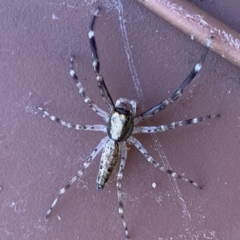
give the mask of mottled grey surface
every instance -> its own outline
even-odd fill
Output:
[[[62,186],[77,173],[84,161],[105,134],[100,133],[69,130],[45,118],[35,111],[34,106],[40,105],[53,114],[73,123],[92,124],[102,124],[103,120],[84,104],[69,74],[69,53],[75,54],[75,68],[89,96],[103,108],[107,109],[99,95],[93,71],[90,49],[87,35],[89,23],[97,1],[34,1],[24,0],[16,1],[2,0],[0,4],[0,72],[1,76],[0,87],[1,106],[0,129],[0,207],[0,239],[7,240],[17,239],[62,240],[70,239],[89,240],[124,239],[124,233],[118,210],[115,172],[102,192],[96,191],[96,179],[99,162],[99,156],[80,179],[61,199],[47,222],[42,218]],[[198,190],[189,184],[173,179],[149,164],[132,145],[130,149],[122,183],[125,216],[132,240],[202,240],[206,239],[221,240],[237,240],[240,235],[240,174],[239,146],[240,138],[240,70],[230,64],[220,57],[210,52],[200,73],[183,95],[181,99],[157,115],[144,125],[157,125],[220,112],[221,118],[152,135],[139,135],[138,138],[156,161],[161,162],[203,185],[203,190]],[[204,48],[132,0],[102,0],[100,5],[105,7],[97,20],[95,33],[98,46],[102,73],[114,100],[123,97],[137,99],[139,113],[169,96],[178,87],[202,54]],[[234,29],[239,31],[239,4],[237,0],[196,1],[198,6]]]

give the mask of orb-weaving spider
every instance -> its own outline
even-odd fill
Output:
[[[37,109],[43,112],[44,116],[48,116],[51,120],[61,124],[62,126],[79,130],[88,130],[105,132],[107,136],[103,138],[83,165],[82,170],[79,170],[75,176],[60,190],[58,195],[45,215],[48,218],[60,197],[78,179],[89,166],[98,153],[103,149],[97,179],[97,190],[103,190],[105,184],[110,177],[113,170],[116,165],[118,160],[120,160],[120,165],[117,176],[117,191],[119,207],[119,211],[125,231],[125,239],[129,239],[129,234],[123,212],[123,206],[121,194],[121,180],[123,176],[123,172],[127,158],[127,148],[126,143],[133,144],[141,153],[146,159],[150,163],[155,167],[175,178],[177,178],[190,183],[197,188],[201,189],[199,184],[171,170],[166,168],[158,163],[149,155],[147,151],[137,139],[132,135],[139,133],[148,133],[161,132],[178,127],[186,125],[193,124],[213,118],[219,117],[219,114],[210,115],[171,123],[167,125],[153,126],[137,126],[139,122],[151,117],[156,113],[164,109],[180,97],[187,86],[194,78],[201,68],[208,51],[212,37],[208,40],[206,49],[199,62],[194,67],[190,73],[177,90],[171,96],[150,109],[136,116],[136,102],[132,100],[128,100],[124,98],[119,99],[114,103],[106,87],[103,77],[100,73],[100,65],[94,35],[94,24],[100,8],[98,7],[94,13],[93,18],[90,25],[90,29],[88,34],[93,60],[93,68],[95,73],[98,86],[102,97],[109,109],[109,114],[98,107],[86,94],[73,68],[73,55],[70,59],[70,74],[74,81],[80,93],[84,100],[91,108],[95,112],[105,120],[106,125],[88,125],[72,124],[64,121],[52,115],[43,108],[38,106]]]

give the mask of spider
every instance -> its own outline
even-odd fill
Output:
[[[65,127],[80,130],[103,131],[108,135],[102,139],[91,154],[84,163],[82,169],[78,171],[76,175],[62,188],[46,213],[45,217],[48,218],[59,199],[67,190],[74,183],[80,178],[101,150],[102,152],[99,169],[96,182],[98,190],[103,190],[106,183],[110,177],[118,161],[121,161],[117,175],[117,192],[119,208],[119,212],[123,224],[125,235],[125,239],[129,239],[129,233],[126,222],[124,218],[123,206],[121,188],[121,181],[123,177],[123,172],[127,159],[127,143],[135,146],[150,164],[175,178],[178,178],[193,185],[193,186],[201,190],[201,186],[196,182],[178,174],[172,170],[166,168],[155,161],[143,146],[133,135],[139,133],[152,133],[165,131],[186,125],[198,123],[205,120],[219,117],[219,114],[210,115],[171,123],[167,125],[153,126],[137,126],[139,122],[150,118],[160,111],[164,109],[178,99],[182,94],[185,89],[194,78],[200,70],[203,62],[206,57],[208,50],[210,46],[212,37],[209,38],[206,49],[201,58],[181,85],[170,97],[164,100],[148,110],[138,115],[136,113],[136,101],[124,98],[120,98],[114,103],[104,81],[103,77],[100,73],[100,66],[95,39],[94,34],[94,26],[100,7],[98,7],[94,13],[90,25],[90,29],[88,33],[93,61],[93,69],[96,75],[96,79],[102,98],[109,108],[109,114],[101,109],[87,96],[73,68],[74,64],[74,57],[70,56],[70,74],[76,85],[80,94],[83,98],[85,103],[97,114],[103,118],[106,123],[105,125],[91,125],[71,124],[51,114],[40,106],[36,108],[43,112],[43,116],[47,116],[53,121],[58,123]]]

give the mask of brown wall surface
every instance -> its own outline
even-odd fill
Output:
[[[88,95],[103,109],[108,110],[99,94],[92,66],[91,54],[87,34],[92,13],[98,4],[103,7],[96,22],[95,32],[101,65],[101,71],[114,101],[122,97],[136,100],[138,104],[138,114],[168,97],[177,89],[199,59],[204,50],[203,46],[164,21],[134,0],[70,1],[38,1],[22,0],[16,1],[2,0],[0,4],[0,105],[0,239],[7,240],[43,239],[104,240],[109,239],[124,240],[124,234],[121,220],[119,216],[116,189],[116,171],[102,192],[96,190],[96,179],[99,162],[99,156],[87,170],[82,178],[68,190],[58,203],[48,221],[44,220],[43,216],[61,188],[75,175],[89,155],[104,135],[98,132],[78,131],[67,129],[45,118],[33,107],[40,105],[56,116],[73,123],[86,124],[104,124],[103,120],[92,111],[83,101],[69,74],[69,53],[75,54],[75,69]],[[210,50],[200,72],[180,99],[150,120],[142,124],[156,126],[186,119],[220,113],[221,118],[152,135],[140,134],[137,137],[155,160],[196,181],[204,187],[201,191],[154,168],[133,146],[129,146],[128,161],[125,168],[122,186],[125,217],[128,225],[131,239],[144,240],[238,240],[240,235],[240,147],[240,70]],[[240,4],[238,0],[198,1],[191,1],[212,16],[240,33],[239,14]]]

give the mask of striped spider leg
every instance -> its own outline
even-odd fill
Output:
[[[138,133],[151,133],[167,131],[167,130],[174,129],[177,127],[184,126],[186,125],[199,123],[199,122],[214,118],[220,117],[220,114],[211,114],[213,115],[208,115],[204,117],[198,117],[191,119],[184,120],[170,123],[171,124],[156,126],[149,126],[134,127],[133,132],[133,134]]]
[[[118,161],[121,161],[117,175],[117,193],[119,209],[119,213],[123,224],[124,230],[125,240],[130,239],[127,225],[124,216],[121,188],[121,181],[123,177],[123,173],[127,159],[127,144],[132,144],[136,147],[149,163],[160,170],[174,177],[191,184],[195,187],[201,189],[200,185],[194,181],[187,178],[171,170],[166,168],[154,160],[143,146],[133,135],[139,133],[150,133],[161,132],[183,126],[198,123],[210,119],[219,117],[219,114],[210,115],[171,123],[171,124],[156,126],[137,126],[139,122],[151,117],[162,110],[175,101],[181,96],[183,92],[200,70],[203,62],[206,57],[212,38],[208,40],[206,49],[199,62],[194,67],[190,73],[177,90],[168,98],[146,111],[139,115],[136,114],[136,101],[124,98],[120,98],[114,103],[104,81],[103,77],[100,73],[100,64],[98,56],[94,33],[94,25],[100,8],[98,7],[94,12],[90,27],[88,34],[92,54],[93,64],[92,62],[93,69],[96,75],[96,79],[100,93],[104,102],[108,105],[109,113],[108,113],[98,107],[86,94],[80,81],[74,69],[73,55],[70,58],[70,75],[75,83],[81,96],[83,97],[85,103],[97,114],[103,118],[106,123],[105,125],[91,125],[73,124],[65,121],[51,114],[46,110],[39,106],[36,108],[51,120],[58,123],[64,127],[77,130],[101,131],[107,134],[100,142],[84,163],[82,168],[64,187],[60,189],[57,196],[46,213],[45,217],[48,218],[56,205],[60,197],[66,192],[68,188],[80,178],[100,151],[102,151],[96,183],[98,190],[103,190],[113,171],[116,166]]]
[[[70,60],[70,75],[73,79],[76,85],[79,90],[80,95],[84,98],[84,102],[87,103],[90,108],[99,115],[100,115],[107,123],[109,119],[109,115],[106,112],[101,109],[87,96],[81,83],[78,78],[77,74],[75,72],[73,67],[74,63],[73,61],[74,57],[75,56],[71,55]]]
[[[93,62],[92,64],[94,71],[96,74],[96,80],[102,97],[105,103],[108,105],[110,112],[113,112],[114,110],[114,104],[112,99],[108,91],[104,81],[103,77],[100,73],[100,64],[98,56],[96,44],[94,34],[94,27],[95,21],[99,12],[100,8],[98,6],[94,13],[92,20],[90,24],[90,29],[88,33],[89,40],[92,53]]]
[[[46,220],[47,219],[51,213],[53,208],[54,208],[58,201],[61,196],[62,195],[67,191],[70,186],[78,180],[83,174],[86,168],[87,169],[91,163],[100,151],[102,150],[106,143],[108,139],[107,135],[106,137],[103,138],[91,154],[84,163],[83,166],[82,170],[79,170],[75,176],[62,188],[59,191],[58,195],[52,203],[50,207],[46,213],[45,216]]]
[[[153,107],[137,116],[134,120],[135,123],[139,123],[138,122],[151,117],[157,113],[158,112],[164,109],[170,104],[171,104],[179,98],[183,93],[183,92],[187,86],[188,86],[198,73],[201,70],[203,62],[205,59],[209,50],[209,48],[212,42],[213,37],[212,36],[208,39],[205,51],[201,57],[200,61],[197,63],[189,74],[178,89],[172,94],[172,96],[159,103]]]
[[[119,213],[121,217],[124,229],[125,234],[125,238],[128,239],[129,239],[129,234],[126,222],[124,218],[123,205],[122,199],[121,186],[121,181],[123,177],[123,170],[124,170],[127,158],[127,149],[126,144],[125,142],[121,142],[120,148],[121,146],[120,163],[119,170],[117,176],[117,185],[116,183],[117,188],[117,192],[119,207]]]

